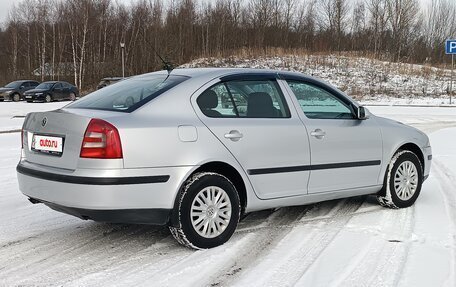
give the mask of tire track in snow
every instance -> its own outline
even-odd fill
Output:
[[[353,259],[342,274],[341,274],[332,281],[331,285],[336,286],[397,286],[401,278],[408,255],[412,239],[415,209],[413,206],[409,208],[394,210],[385,209],[382,213],[379,224],[381,225],[378,236],[372,237],[367,243],[363,245],[358,254]]]
[[[153,236],[161,230],[146,227],[99,224],[94,223],[87,227],[72,226],[70,232],[63,230],[53,230],[36,238],[11,245],[1,250],[0,258],[4,258],[8,262],[0,263],[0,267],[5,264],[0,270],[0,278],[7,278],[16,284],[29,284],[39,282],[45,282],[60,285],[72,278],[80,277],[80,273],[96,271],[118,262],[132,254],[147,247],[164,236]]]
[[[268,230],[268,226],[286,225],[301,218],[304,214],[313,208],[313,204],[307,206],[291,207],[281,208],[272,213],[264,220],[261,218],[265,215],[265,211],[260,214],[260,225],[265,228],[252,232],[236,232],[232,239],[227,243],[219,247],[207,250],[203,250],[197,251],[177,264],[161,270],[153,276],[149,278],[148,282],[153,282],[158,286],[171,286],[182,285],[183,280],[185,286],[200,285],[210,285],[215,286],[222,283],[217,280],[227,274],[236,274],[240,269],[238,262],[248,264],[258,258],[265,252],[275,245],[276,240],[277,242],[287,234],[282,230]],[[251,218],[247,217],[245,221],[240,223],[240,228],[251,226],[256,223]],[[182,278],[193,278],[189,281]],[[255,213],[250,216],[256,217]]]
[[[121,275],[124,282],[129,282],[129,284],[140,284],[149,285],[150,281],[159,286],[168,286],[177,284],[189,286],[193,285],[182,278],[199,276],[196,274],[201,274],[200,270],[194,271],[198,266],[220,266],[220,270],[226,266],[231,266],[231,262],[243,254],[245,249],[253,249],[257,241],[256,233],[236,233],[234,237],[227,243],[220,247],[208,250],[193,251],[178,245],[168,245],[169,249],[165,253],[164,249],[160,249],[159,255],[166,254],[157,260],[157,256],[146,251],[141,254],[134,254],[127,263],[114,266],[103,271],[103,274],[92,273],[84,276],[79,280],[74,281],[71,285],[77,286],[90,284],[94,279],[101,280],[107,285],[116,284],[115,277],[110,275]],[[251,226],[256,225],[267,226],[285,224],[296,219],[305,210],[312,208],[311,206],[304,207],[285,208],[274,211],[269,210],[252,213],[240,223],[240,226]],[[218,267],[214,269],[209,269],[209,277],[213,277],[214,272]],[[195,284],[201,285],[202,283],[197,280]],[[263,234],[266,230],[259,232]],[[224,256],[224,254],[229,254],[229,256]],[[255,238],[251,237],[255,234]]]
[[[240,226],[240,230],[239,233],[255,233],[255,240],[250,243],[250,246],[244,247],[245,252],[242,252],[232,259],[233,263],[217,272],[211,276],[212,280],[207,284],[210,286],[229,286],[233,280],[252,264],[262,258],[272,248],[285,237],[288,232],[292,230],[294,222],[298,221],[308,213],[314,209],[316,205],[306,205],[308,206],[289,207],[280,209],[281,214],[276,214],[276,219],[265,226],[260,226],[257,228],[249,228],[246,226]]]
[[[239,266],[244,269],[235,276],[225,276],[223,280],[215,283],[221,286],[231,285],[246,286],[290,286],[294,284],[331,242],[345,224],[355,213],[364,201],[365,196],[347,199],[332,201],[335,205],[326,216],[318,215],[316,217],[321,219],[315,225],[311,220],[302,225],[294,226],[287,231],[274,246],[270,246],[265,252],[265,256],[257,258],[251,258],[257,260],[247,260],[248,264],[244,266]],[[307,220],[306,216],[302,216],[301,220]],[[320,230],[320,226],[324,226],[324,231]]]
[[[445,166],[445,165],[438,160],[434,158],[433,161],[433,165],[432,169],[433,175],[437,178],[440,185],[440,190],[443,197],[447,215],[449,216],[451,224],[451,235],[453,246],[452,250],[451,273],[449,279],[448,286],[455,286],[456,284],[456,221],[456,179],[453,173],[450,172]]]

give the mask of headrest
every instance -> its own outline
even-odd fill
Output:
[[[216,93],[212,90],[208,90],[204,92],[197,98],[197,102],[199,106],[202,110],[208,109],[212,109],[217,107],[218,105],[218,97]]]
[[[272,100],[269,94],[264,92],[256,92],[249,94],[248,100],[247,111],[247,117],[275,117],[277,116],[275,108],[274,108]]]

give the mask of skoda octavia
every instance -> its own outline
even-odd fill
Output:
[[[183,245],[194,248],[210,248],[223,244],[232,236],[242,213],[284,206],[301,205],[332,199],[371,194],[376,195],[381,205],[393,208],[407,208],[415,202],[429,173],[432,155],[428,137],[416,129],[395,121],[375,116],[337,89],[317,79],[291,72],[248,69],[177,69],[171,72],[161,71],[133,77],[97,91],[59,110],[27,114],[22,133],[22,154],[17,170],[20,190],[33,203],[43,203],[52,209],[85,219],[107,222],[168,225],[174,237]]]

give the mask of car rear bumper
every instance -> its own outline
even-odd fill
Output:
[[[178,167],[119,170],[115,172],[111,170],[94,170],[62,173],[53,168],[48,168],[22,161],[17,165],[17,175],[20,189],[23,194],[36,201],[41,202],[56,210],[82,218],[100,221],[127,223],[164,224],[168,219],[169,211],[173,208],[176,195],[183,181],[194,167]],[[86,176],[89,171],[91,176]]]
[[[71,215],[72,215],[84,220],[92,220],[100,222],[120,223],[141,224],[162,225],[166,225],[170,219],[172,209],[120,209],[108,210],[86,209],[64,206],[53,203],[42,201],[34,198],[30,198],[30,201],[34,203],[42,203],[54,210]]]

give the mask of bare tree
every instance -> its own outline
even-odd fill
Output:
[[[330,39],[335,39],[336,45],[336,50],[341,52],[341,42],[343,37],[346,32],[348,13],[349,15],[349,5],[347,0],[322,0],[322,11],[323,15],[322,22],[322,26],[327,30]]]
[[[388,16],[389,23],[392,35],[391,47],[391,51],[393,55],[393,60],[399,60],[403,53],[403,49],[405,44],[410,36],[413,29],[417,23],[417,17],[419,10],[419,5],[417,0],[386,0],[386,5]]]
[[[425,9],[424,14],[425,21],[423,34],[425,38],[428,49],[428,57],[436,56],[443,60],[444,54],[442,47],[444,43],[445,39],[451,38],[452,36],[456,35],[456,22],[453,18],[456,13],[456,2],[449,0],[432,0]]]
[[[373,51],[375,56],[377,57],[381,46],[382,46],[384,36],[388,20],[388,15],[386,12],[386,0],[366,0],[366,7],[370,14],[369,22],[368,27],[371,32],[371,37],[370,42],[373,43]]]
[[[228,55],[247,52],[256,55],[279,48],[291,51],[298,49],[320,52],[353,51],[372,53],[379,58],[389,57],[395,60],[422,61],[426,58],[439,64],[445,61],[441,46],[445,38],[456,35],[456,23],[451,17],[456,13],[454,0],[433,0],[423,12],[415,0],[181,0],[138,0],[128,6],[117,0],[23,0],[16,3],[5,26],[4,31],[0,31],[0,60],[6,64],[0,66],[0,81],[34,77],[41,80],[60,79],[73,82],[83,90],[90,87],[102,77],[121,75],[121,53],[120,42],[126,43],[126,74],[138,74],[162,68],[162,64],[155,55],[155,51],[175,64],[184,63],[196,57]]]

